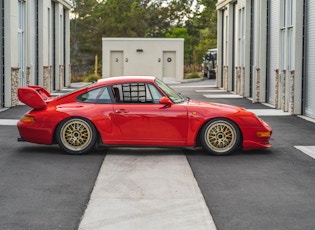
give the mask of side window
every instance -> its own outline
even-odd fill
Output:
[[[124,84],[114,85],[112,86],[112,90],[115,100],[116,103],[158,103],[160,98],[162,97],[162,94],[156,89],[154,85],[145,83],[126,83]]]
[[[159,103],[160,98],[163,96],[159,90],[153,85],[152,84],[148,84],[148,87],[154,104],[155,103]]]
[[[78,102],[93,103],[97,103],[104,104],[111,103],[111,100],[107,87],[103,87],[101,88],[95,89],[82,94],[77,97],[76,99]]]
[[[97,100],[97,103],[101,104],[105,104],[112,103],[110,95],[107,87],[105,88],[104,89],[99,96]]]

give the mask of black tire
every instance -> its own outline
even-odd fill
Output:
[[[239,147],[241,139],[241,133],[239,129],[232,121],[225,119],[215,119],[210,121],[204,125],[201,131],[201,142],[204,148],[210,153],[216,155],[225,155],[229,154]]]
[[[61,149],[68,153],[73,154],[83,154],[88,152],[93,149],[97,140],[97,132],[94,126],[90,121],[80,118],[72,118],[67,120],[66,120],[60,124],[57,128],[56,133],[56,139]]]

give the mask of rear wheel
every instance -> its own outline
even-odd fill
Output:
[[[95,128],[93,124],[89,121],[84,119],[78,118],[72,118],[65,121],[58,126],[56,134],[56,138],[59,145],[62,149],[68,153],[73,154],[81,154],[89,152],[95,145],[97,138],[97,133]]]
[[[237,126],[233,122],[226,119],[216,119],[209,122],[202,128],[201,133],[201,141],[203,146],[206,150],[212,154],[219,155],[226,155],[234,151],[239,145],[241,138],[241,134]]]

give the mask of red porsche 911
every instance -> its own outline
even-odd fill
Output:
[[[157,78],[153,77],[139,77],[113,77],[99,80],[95,83],[62,96],[53,97],[43,88],[39,86],[31,86],[19,88],[18,93],[19,100],[34,109],[25,114],[17,124],[20,136],[19,140],[41,144],[58,144],[66,152],[73,154],[80,154],[90,152],[97,144],[107,146],[181,147],[186,148],[202,147],[211,154],[224,155],[231,153],[238,148],[247,150],[272,147],[269,142],[272,131],[269,125],[252,113],[242,108],[234,106],[193,100],[184,97]]]

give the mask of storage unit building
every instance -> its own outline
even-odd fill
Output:
[[[219,0],[217,4],[218,20],[218,69],[217,82],[218,86],[235,93],[249,98],[254,102],[266,102],[278,109],[295,114],[301,114],[315,119],[315,42],[313,38],[315,33],[315,2],[308,0],[283,0],[279,1],[265,0]]]
[[[155,76],[166,81],[179,81],[183,80],[184,50],[184,39],[170,39],[148,38],[102,38],[102,50],[102,78],[117,76],[136,75],[146,75]]]
[[[16,106],[19,102],[17,96],[17,88],[21,86],[32,85],[39,85],[44,86],[48,91],[57,90],[70,85],[70,21],[69,17],[71,6],[70,0],[18,0],[14,1],[8,0],[1,0],[0,3],[0,98],[0,108]]]

